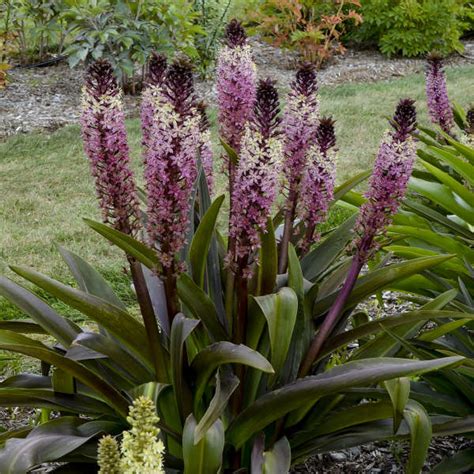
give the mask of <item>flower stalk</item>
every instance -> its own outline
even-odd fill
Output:
[[[148,196],[147,209],[147,233],[149,242],[157,252],[162,268],[157,270],[163,279],[167,298],[168,316],[171,321],[179,310],[176,284],[177,276],[184,268],[179,259],[179,254],[186,242],[192,191],[197,175],[197,165],[196,158],[201,138],[200,125],[201,117],[196,107],[191,66],[183,61],[176,61],[168,69],[162,85],[149,98],[153,108],[153,119],[150,130],[148,146],[144,148],[145,179]]]
[[[219,132],[223,140],[239,154],[241,147],[241,142],[247,122],[251,117],[256,95],[257,76],[255,63],[253,62],[251,48],[247,43],[247,39],[244,29],[240,23],[234,19],[227,25],[224,36],[224,44],[219,53],[217,63],[217,84],[218,106]],[[229,183],[229,191],[232,197],[235,169],[235,165],[229,158],[225,157]]]
[[[288,261],[288,247],[293,235],[293,225],[296,215],[297,206],[301,191],[301,184],[306,167],[308,150],[314,142],[319,118],[319,103],[317,95],[318,87],[315,68],[312,64],[303,64],[298,71],[292,84],[284,114],[282,126],[284,133],[284,151],[285,161],[284,170],[286,177],[288,189],[288,194],[285,205],[285,212],[284,229],[280,247],[279,268],[279,273],[285,273]]]
[[[83,108],[81,120],[85,151],[90,160],[92,173],[95,179],[97,193],[102,210],[104,222],[112,224],[116,229],[127,234],[136,235],[140,227],[139,212],[139,204],[133,174],[129,166],[129,151],[126,133],[121,91],[113,74],[112,66],[106,61],[101,60],[92,64],[89,68],[83,92]],[[140,263],[129,256],[129,262],[135,289],[139,298],[141,312],[147,332],[148,340],[155,368],[157,380],[167,381],[166,357],[160,343],[160,335],[154,311]]]
[[[356,251],[346,279],[334,303],[327,314],[306,355],[300,367],[299,376],[304,377],[310,372],[313,364],[318,358],[325,342],[341,319],[345,305],[357,281],[358,276],[362,268],[377,249],[376,237],[385,232],[404,197],[416,155],[416,146],[412,135],[416,128],[416,113],[414,102],[410,99],[403,99],[398,105],[394,116],[390,123],[393,129],[382,143],[376,160],[368,191],[366,195],[367,201],[362,205],[356,225],[356,230],[358,234],[355,244]]]
[[[432,55],[428,59],[426,73],[426,92],[429,114],[433,123],[439,125],[444,132],[450,134],[454,124],[454,117],[448,95],[445,75],[443,67],[443,62],[440,56]]]

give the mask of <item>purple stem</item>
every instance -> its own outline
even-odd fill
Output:
[[[327,338],[337,323],[347,301],[354,287],[365,260],[357,253],[354,257],[343,287],[341,289],[337,298],[327,314],[321,327],[313,340],[300,368],[299,373],[299,377],[305,377],[309,373],[314,362],[317,358]]]

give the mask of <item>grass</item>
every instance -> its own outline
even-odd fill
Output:
[[[1,228],[0,239],[0,272],[12,276],[7,264],[28,265],[65,282],[72,283],[72,279],[57,253],[57,244],[62,245],[77,253],[97,268],[109,280],[119,296],[131,305],[132,297],[127,278],[124,273],[125,261],[122,254],[100,238],[81,221],[83,217],[100,219],[86,159],[83,154],[78,126],[70,126],[51,134],[39,133],[16,136],[0,144],[0,215]],[[337,121],[337,130],[340,155],[338,175],[340,181],[370,167],[387,124],[385,117],[391,115],[399,98],[408,96],[417,99],[420,123],[428,124],[424,94],[424,80],[421,73],[394,80],[370,84],[351,84],[321,88],[321,110],[323,114],[332,114]],[[474,101],[472,82],[474,66],[448,69],[448,86],[451,98],[465,106]],[[134,167],[140,176],[140,137],[138,120],[129,120],[128,127]],[[0,298],[0,318],[18,317],[17,309]],[[52,302],[54,306],[70,315],[75,314],[56,302]],[[330,219],[336,223],[345,215],[339,211]]]

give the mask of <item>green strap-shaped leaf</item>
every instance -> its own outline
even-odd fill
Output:
[[[114,416],[115,412],[109,405],[94,398],[81,394],[66,394],[56,393],[49,389],[13,388],[6,388],[2,387],[0,390],[0,406],[7,407],[27,407],[44,408],[54,410],[93,416],[102,415]]]
[[[351,387],[362,386],[393,378],[423,373],[458,364],[463,361],[463,357],[448,357],[448,358],[425,361],[415,361],[407,359],[381,358],[377,360],[367,360],[352,362],[336,367],[328,372],[317,376],[307,377],[268,393],[260,398],[237,417],[228,428],[226,440],[239,449],[249,438],[286,414],[324,395],[332,394]]]
[[[394,428],[393,426],[394,433],[396,433],[402,420],[405,407],[408,401],[410,390],[410,380],[405,377],[394,379],[385,381],[384,384],[386,389],[389,394],[392,404],[393,410]]]
[[[184,379],[183,373],[184,351],[184,345],[186,340],[200,322],[197,320],[186,318],[183,314],[179,313],[174,317],[171,329],[170,344],[171,372],[171,376],[177,403],[183,422],[192,408],[192,399],[189,387]]]
[[[288,251],[288,285],[295,293],[297,297],[297,315],[292,335],[292,339],[288,355],[288,360],[285,368],[286,376],[283,380],[285,383],[295,379],[303,357],[309,347],[312,338],[314,334],[314,326],[311,311],[314,300],[318,290],[317,285],[313,285],[309,291],[305,295],[305,283],[301,266],[294,247],[290,244]]]
[[[430,182],[425,180],[414,177],[411,177],[409,184],[410,189],[424,196],[442,207],[451,213],[456,215],[468,222],[472,219],[473,207],[468,203],[460,203],[453,194],[451,190],[444,184]]]
[[[358,215],[356,213],[345,221],[330,234],[325,240],[301,260],[301,266],[304,276],[307,280],[314,281],[326,270],[332,265],[340,254],[344,249],[351,238],[353,234],[352,230]]]
[[[121,371],[126,372],[128,377],[135,381],[135,385],[144,383],[154,379],[154,373],[147,367],[115,341],[101,334],[89,332],[83,332],[75,339],[70,349],[77,347],[84,347],[94,352],[108,357],[110,361],[118,365]],[[68,351],[65,355],[74,360],[78,360],[74,352]]]
[[[323,349],[320,358],[347,344],[358,339],[381,332],[385,328],[392,328],[403,325],[413,323],[417,321],[424,321],[450,318],[460,320],[468,319],[470,320],[474,319],[474,314],[470,314],[462,312],[435,310],[418,310],[420,311],[407,312],[402,315],[394,316],[380,319],[361,325],[354,329],[337,335],[328,340]]]
[[[77,283],[82,291],[89,293],[102,299],[107,301],[111,304],[125,310],[126,308],[122,301],[119,299],[105,279],[100,275],[101,274],[79,256],[60,246],[59,250],[62,257],[68,266]]]
[[[6,350],[23,354],[41,360],[59,368],[68,373],[95,391],[114,408],[120,416],[127,417],[129,401],[113,387],[106,382],[100,377],[82,365],[57,353],[40,342],[31,339],[25,336],[4,330],[0,332],[0,348]]]
[[[460,157],[453,153],[447,150],[438,147],[430,146],[427,148],[436,156],[448,163],[450,167],[451,167],[465,179],[470,185],[474,185],[474,166],[464,160]],[[470,154],[466,152],[465,156],[469,158]],[[471,148],[470,153],[474,155],[474,152]],[[467,150],[460,148],[466,151],[470,149],[466,146]]]
[[[216,388],[214,396],[211,401],[208,408],[199,422],[195,430],[194,437],[194,443],[198,444],[208,431],[222,415],[231,396],[239,384],[239,379],[229,371],[223,375],[224,371],[218,370],[216,376]]]
[[[82,330],[74,323],[64,318],[55,311],[41,299],[26,289],[6,277],[0,276],[0,294],[6,298],[27,314],[42,327],[44,331],[57,339],[62,344],[67,348],[71,343]],[[4,327],[6,329],[11,329],[5,326],[9,324],[5,322]],[[18,325],[15,326],[12,330],[18,329]]]
[[[190,367],[197,373],[197,388],[195,394],[195,400],[200,400],[206,387],[207,381],[218,366],[225,364],[241,364],[249,366],[267,373],[273,374],[274,370],[268,360],[259,353],[244,345],[238,345],[225,341],[212,344],[197,354]]]
[[[463,144],[449,136],[445,137],[451,145],[464,157],[472,164],[474,165],[474,150],[472,146],[471,147]]]
[[[447,173],[421,160],[421,164],[433,175],[441,182],[451,189],[454,192],[468,203],[474,202],[474,194],[466,187],[464,183],[459,182]]]
[[[384,401],[372,403],[363,403],[335,412],[331,412],[324,418],[320,422],[313,425],[305,424],[305,428],[297,432],[291,438],[291,443],[294,448],[301,446],[315,438],[336,432],[344,430],[350,427],[382,419],[389,418],[392,414],[392,407],[390,402]]]
[[[217,341],[228,339],[228,335],[218,319],[218,315],[213,301],[209,297],[187,274],[184,273],[179,276],[177,283],[179,297],[192,314],[195,317],[202,322],[213,339]]]
[[[159,269],[161,266],[155,251],[139,241],[130,236],[104,224],[88,219],[84,219],[85,223],[94,230],[121,249],[128,255],[136,259],[150,269]]]
[[[410,433],[411,449],[408,464],[406,470],[406,474],[418,474],[421,472],[427,456],[432,436],[432,428],[430,419],[422,405],[412,400],[410,400],[407,405],[403,415],[409,427]]]
[[[291,466],[291,448],[287,438],[283,437],[275,443],[272,449],[264,452],[263,457],[264,457],[262,469],[262,474],[288,474]]]
[[[389,233],[394,232],[422,240],[435,247],[449,253],[454,254],[460,257],[465,256],[470,261],[474,261],[474,251],[467,245],[465,245],[449,236],[443,235],[428,229],[421,229],[409,226],[399,226],[395,225],[390,228]]]
[[[270,338],[271,354],[270,362],[275,372],[275,376],[278,377],[287,357],[295,325],[298,308],[298,300],[295,292],[290,288],[284,287],[278,293],[254,298],[266,319]]]
[[[196,284],[202,288],[204,287],[204,281],[207,258],[217,219],[219,212],[225,197],[224,194],[215,199],[207,211],[202,218],[191,242],[189,252],[189,259],[191,266],[193,279]]]
[[[433,221],[437,222],[442,225],[459,235],[463,236],[468,239],[474,239],[474,234],[466,228],[454,222],[453,220],[449,219],[442,214],[434,210],[430,207],[424,205],[418,202],[406,199],[405,198],[404,204],[408,209],[414,211],[418,214],[432,223]]]
[[[334,198],[333,203],[336,202],[343,197],[350,191],[359,184],[367,179],[372,174],[372,170],[367,170],[359,173],[334,189]]]
[[[195,444],[195,436],[197,425],[194,415],[190,414],[186,421],[183,433],[183,446],[184,474],[215,474],[220,472],[223,460],[223,452],[225,440],[224,427],[221,420],[217,420],[206,432],[199,442]]]
[[[345,308],[351,308],[367,297],[404,279],[428,269],[448,260],[454,256],[451,255],[443,255],[435,257],[424,257],[411,260],[407,262],[396,263],[373,271],[359,278],[346,304]],[[314,317],[323,314],[331,307],[340,292],[336,292],[325,297],[316,303],[313,313]]]
[[[80,311],[96,322],[122,342],[140,358],[147,365],[151,365],[151,356],[147,337],[143,325],[129,314],[121,309],[97,297],[65,285],[34,270],[24,267],[12,267],[13,271],[59,299],[68,305]]]
[[[366,343],[366,344],[353,354],[352,358],[357,359],[386,356],[391,356],[395,354],[400,347],[399,343],[388,334],[381,334]],[[443,293],[428,303],[421,307],[420,311],[436,311],[440,310],[457,296],[457,290],[449,290]],[[400,325],[393,329],[393,332],[404,339],[408,339],[414,337],[418,331],[422,328],[426,321],[414,320],[406,324]]]
[[[8,320],[4,321],[0,321],[0,329],[4,329],[23,334],[48,334],[48,332],[38,324],[34,322],[27,320]]]
[[[76,417],[62,417],[36,427],[23,439],[9,439],[0,454],[0,473],[5,474],[23,474],[30,471],[44,462],[55,461],[77,449],[88,441],[102,432],[112,432],[120,430],[120,425],[109,421],[96,421],[83,423]]]
[[[237,152],[228,144],[221,138],[219,138],[219,140],[224,149],[232,163],[235,165],[237,165],[239,161],[239,158]]]

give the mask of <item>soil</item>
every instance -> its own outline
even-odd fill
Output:
[[[10,83],[4,90],[0,90],[0,139],[18,133],[30,132],[38,129],[52,131],[64,125],[78,122],[83,68],[70,69],[64,62],[55,66],[40,68],[14,68],[9,72]],[[324,85],[360,82],[366,83],[388,79],[422,71],[425,63],[423,59],[388,59],[376,51],[365,51],[349,49],[344,56],[335,57],[319,74],[320,83]],[[253,38],[252,43],[256,63],[262,76],[275,78],[280,87],[286,88],[293,78],[294,70],[299,58],[293,53],[276,48]],[[446,62],[450,65],[459,65],[474,63],[474,40],[470,40],[465,43],[465,53],[461,55],[453,55]],[[197,80],[198,96],[212,104],[215,100],[215,89],[212,81]],[[140,97],[127,96],[125,108],[128,116],[137,116]]]

